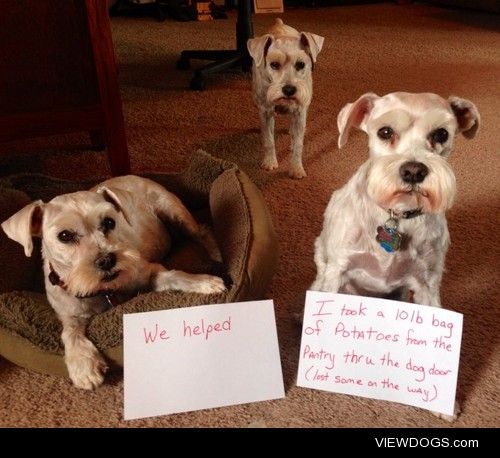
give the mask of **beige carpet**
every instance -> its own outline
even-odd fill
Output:
[[[464,330],[458,393],[464,411],[454,426],[500,426],[499,271],[499,126],[500,36],[496,27],[498,16],[419,5],[400,6],[385,4],[307,9],[289,9],[282,18],[303,31],[313,31],[327,38],[314,75],[315,94],[310,110],[305,146],[306,180],[294,181],[287,179],[284,164],[289,140],[283,120],[278,122],[278,147],[281,164],[276,174],[259,171],[258,115],[252,103],[249,79],[238,73],[212,79],[203,93],[186,91],[190,73],[175,70],[175,62],[182,49],[233,47],[234,18],[206,23],[155,22],[149,19],[118,18],[113,20],[114,41],[120,65],[120,78],[133,171],[181,171],[196,147],[202,147],[214,155],[238,162],[262,190],[273,215],[280,242],[280,266],[267,296],[275,300],[281,355],[287,393],[286,399],[127,422],[123,421],[123,384],[119,374],[107,379],[106,384],[95,392],[83,392],[72,388],[67,380],[29,372],[0,359],[0,426],[68,426],[203,427],[263,425],[271,427],[423,427],[447,425],[427,411],[398,404],[304,389],[295,387],[300,332],[291,315],[302,309],[305,291],[314,278],[313,243],[321,228],[323,212],[333,190],[343,185],[366,157],[366,136],[358,132],[345,149],[337,150],[336,114],[343,105],[369,90],[382,94],[396,90],[436,92],[447,97],[450,93],[472,99],[484,117],[479,137],[471,142],[458,137],[450,161],[456,172],[459,188],[457,203],[448,215],[452,241],[442,288],[443,305],[464,314]],[[86,137],[74,135],[60,138],[3,145],[0,151],[11,153],[0,158],[2,175],[20,170],[40,171],[63,177],[85,178],[110,173],[104,154],[85,151]],[[272,21],[272,15],[254,16],[255,33],[260,35]],[[33,156],[21,153],[41,150],[45,153]],[[68,150],[68,142],[77,146]]]

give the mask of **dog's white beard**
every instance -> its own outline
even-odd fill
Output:
[[[86,260],[80,263],[70,271],[69,275],[64,280],[68,293],[77,297],[84,297],[93,296],[106,291],[114,292],[123,291],[128,291],[139,286],[141,282],[149,273],[143,270],[145,267],[141,261],[141,257],[138,251],[134,250],[126,250],[115,252],[118,261],[112,271],[119,274],[110,281],[106,279],[105,273],[97,268],[94,258]]]
[[[451,207],[456,193],[456,181],[455,176],[447,161],[438,156],[434,155],[423,158],[398,155],[389,155],[373,159],[367,178],[367,193],[378,205],[385,209],[392,209],[401,211],[420,208],[426,213],[442,213]],[[429,171],[424,181],[412,187],[402,181],[399,171],[402,164],[413,159],[426,165]]]
[[[303,80],[299,80],[292,83],[296,88],[296,91],[291,100],[286,99],[282,90],[285,83],[281,82],[277,82],[270,85],[267,92],[267,102],[271,105],[284,105],[293,110],[293,108],[308,107],[311,102],[312,96],[312,90]]]

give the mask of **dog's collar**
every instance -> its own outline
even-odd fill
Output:
[[[117,305],[116,297],[115,297],[114,293],[110,291],[111,292],[100,293],[93,296],[84,297],[80,297],[76,296],[77,298],[81,299],[99,296],[103,298],[105,306],[105,310],[109,309]],[[50,271],[48,277],[49,280],[52,285],[61,287],[64,290],[68,289],[66,285],[59,275],[54,269],[51,263],[49,261],[49,269]]]
[[[390,219],[411,219],[422,215],[422,208],[415,208],[417,209],[407,210],[402,212],[398,212],[391,209],[387,210],[387,211],[389,215]]]
[[[52,264],[49,261],[49,269],[50,271],[48,277],[49,280],[52,285],[61,287],[64,291],[67,288],[65,284],[62,280],[59,275],[53,268]]]

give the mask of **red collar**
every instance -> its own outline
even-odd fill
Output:
[[[49,261],[49,267],[50,271],[48,277],[49,280],[52,285],[61,287],[64,290],[68,289],[64,282],[60,277],[58,273],[54,270],[52,265]],[[101,296],[104,302],[105,306],[105,310],[113,307],[119,304],[117,299],[113,292],[105,293],[103,292],[102,294],[98,294],[95,296]]]
[[[60,286],[64,291],[67,288],[65,284],[61,279],[59,275],[53,268],[51,263],[49,261],[49,267],[50,271],[48,277],[49,280],[51,284],[55,286]]]

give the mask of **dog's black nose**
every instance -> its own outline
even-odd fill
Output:
[[[113,253],[108,253],[96,259],[96,264],[99,269],[103,271],[110,271],[116,264],[117,259],[115,254]]]
[[[402,164],[399,170],[399,173],[404,183],[415,184],[423,182],[429,171],[426,165],[420,162],[413,161],[409,161]]]
[[[290,97],[294,95],[296,92],[296,87],[292,85],[286,85],[282,87],[282,91],[283,93],[286,97]]]

